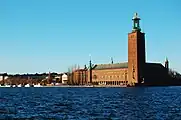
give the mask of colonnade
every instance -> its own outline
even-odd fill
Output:
[[[99,85],[127,85],[128,81],[101,81],[97,82],[93,82]]]

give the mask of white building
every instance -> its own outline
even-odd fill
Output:
[[[8,78],[8,76],[4,76],[4,80],[9,79]],[[3,76],[0,76],[0,81],[2,81],[3,80]]]
[[[0,76],[0,81],[2,81],[3,80],[3,76]]]
[[[62,76],[62,82],[63,84],[67,84],[68,78],[68,76],[64,73]]]

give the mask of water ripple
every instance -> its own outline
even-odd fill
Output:
[[[0,88],[0,119],[34,119],[41,120],[47,119],[66,120],[135,120],[150,119],[159,120],[172,119],[176,120],[181,118],[181,87],[144,87],[140,88]]]

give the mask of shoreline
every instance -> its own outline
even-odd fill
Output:
[[[118,86],[114,85],[115,86],[111,85],[112,86],[108,85],[86,85],[88,86],[84,85],[62,85],[58,86],[31,86],[27,87],[23,86],[19,87],[17,86],[13,87],[15,86],[0,86],[0,88],[53,88],[57,87],[58,89],[58,87],[62,88],[60,87],[65,88],[128,88],[132,87],[130,88],[145,87],[169,87],[176,86],[174,87],[179,86],[181,86],[181,85],[148,85],[134,86],[130,86],[124,85],[120,86],[116,85]]]

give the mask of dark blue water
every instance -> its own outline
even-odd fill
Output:
[[[39,120],[44,119],[49,119],[72,120],[107,120],[125,120],[148,119],[157,119],[161,120],[170,119],[170,120],[181,119],[181,87],[145,87],[140,88],[0,88],[0,119],[16,119],[20,118],[27,119],[35,119]]]

